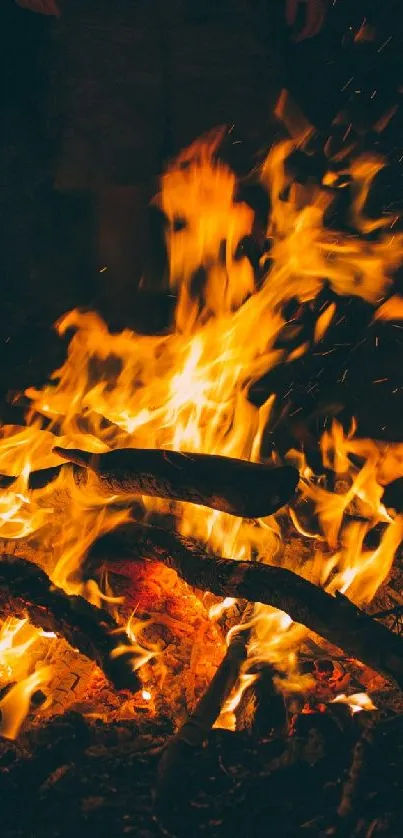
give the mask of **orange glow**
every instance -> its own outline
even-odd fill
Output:
[[[239,242],[254,231],[253,209],[238,200],[235,173],[214,158],[222,135],[212,135],[188,148],[163,176],[158,202],[168,221],[167,241],[171,289],[178,295],[173,329],[161,336],[143,336],[128,329],[113,335],[98,314],[70,311],[55,325],[61,336],[72,330],[67,359],[43,388],[26,391],[30,402],[26,428],[1,428],[0,471],[17,479],[0,494],[0,536],[18,539],[40,533],[40,541],[52,556],[49,572],[53,581],[70,593],[81,593],[97,603],[111,600],[94,585],[83,585],[80,569],[84,555],[97,537],[129,519],[130,512],[115,505],[116,497],[106,495],[95,475],[89,476],[85,486],[77,485],[67,464],[48,488],[29,490],[29,472],[63,464],[53,450],[55,445],[98,453],[117,448],[157,448],[222,455],[260,462],[263,436],[271,420],[275,397],[271,394],[260,407],[248,400],[249,387],[275,366],[291,362],[311,350],[306,337],[290,351],[277,345],[287,323],[284,308],[291,299],[310,305],[327,283],[337,296],[358,296],[376,307],[386,298],[393,273],[403,260],[403,236],[390,231],[390,218],[367,219],[364,206],[373,180],[383,164],[379,158],[361,157],[350,168],[353,196],[351,219],[356,235],[326,228],[323,217],[331,202],[331,192],[320,185],[306,188],[291,183],[285,164],[286,158],[309,133],[308,125],[295,128],[295,139],[275,145],[261,169],[261,182],[271,196],[271,213],[267,236],[270,243],[271,270],[257,289],[251,263],[239,249]],[[290,567],[333,593],[341,590],[358,603],[369,601],[387,576],[403,534],[403,519],[382,505],[383,485],[403,473],[403,443],[391,445],[357,437],[355,428],[347,435],[336,421],[321,439],[322,461],[344,479],[344,491],[330,491],[313,474],[300,451],[289,452],[288,459],[300,465],[300,497],[310,501],[319,522],[318,541],[324,549],[302,565]],[[278,561],[283,528],[279,516],[250,521],[190,504],[141,497],[137,499],[148,513],[162,512],[175,517],[178,532],[195,537],[222,555],[240,560]],[[250,683],[249,666],[264,659],[274,664],[282,674],[279,684],[286,692],[304,688],[308,680],[298,674],[298,648],[308,632],[283,612],[257,604],[250,622],[249,656],[241,684]],[[40,682],[40,672],[28,675],[29,666],[4,700],[8,708],[13,693],[26,713],[30,695]],[[144,648],[139,640],[139,624],[132,618],[127,625],[136,669],[164,651]],[[318,344],[328,332],[338,308],[334,301],[319,311],[311,341]],[[396,297],[377,308],[373,317],[401,316],[402,301]],[[367,551],[364,536],[379,522],[385,526],[379,548]],[[14,669],[18,646],[12,644],[3,651],[5,666]],[[234,602],[229,598],[211,607],[210,618],[215,620]],[[301,533],[307,534],[294,509],[291,520]],[[20,709],[10,731],[17,731],[24,713]],[[349,519],[351,508],[359,510],[359,522]],[[114,650],[115,656],[128,651],[126,646]],[[22,655],[29,660],[29,646],[25,644]],[[362,238],[376,230],[377,238]]]
[[[1,680],[8,682],[13,680],[17,677],[25,672],[29,657],[27,654],[29,649],[38,639],[40,635],[40,631],[29,625],[26,619],[17,620],[9,617],[0,628],[0,674]]]
[[[10,739],[15,739],[18,735],[22,724],[29,710],[31,698],[35,691],[47,684],[51,676],[51,667],[42,667],[12,687],[6,695],[0,702],[1,719],[0,726],[0,734],[4,737]]]
[[[362,711],[372,711],[377,709],[369,697],[366,693],[357,693],[349,696],[342,694],[338,695],[331,703],[344,703],[348,705],[352,714]]]
[[[403,298],[397,295],[394,295],[387,300],[375,311],[374,320],[403,320]]]

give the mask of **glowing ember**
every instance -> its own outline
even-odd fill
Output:
[[[323,219],[331,200],[329,187],[309,187],[309,201],[303,188],[290,182],[284,162],[294,148],[292,141],[274,147],[261,170],[261,181],[271,195],[271,214],[267,237],[270,243],[271,269],[257,289],[251,264],[238,247],[241,240],[252,235],[254,216],[251,208],[237,199],[235,175],[214,157],[220,136],[194,143],[163,177],[159,203],[168,220],[167,239],[171,286],[178,295],[174,328],[162,337],[142,336],[128,330],[112,335],[98,314],[72,311],[56,324],[60,336],[74,329],[65,363],[42,389],[26,392],[31,404],[25,428],[3,427],[0,440],[0,471],[17,479],[0,494],[0,537],[12,539],[35,539],[37,561],[44,564],[53,581],[70,593],[80,593],[98,604],[112,601],[95,586],[82,581],[79,570],[87,550],[97,537],[129,519],[130,512],[115,505],[117,497],[101,494],[95,477],[83,487],[76,483],[68,465],[48,487],[30,490],[28,480],[31,471],[57,466],[63,461],[52,451],[55,445],[98,453],[117,448],[152,448],[223,455],[256,462],[262,459],[262,439],[270,421],[275,399],[271,394],[259,408],[248,399],[249,387],[275,366],[294,360],[322,341],[338,309],[335,301],[320,310],[310,342],[305,337],[287,350],[285,305],[293,300],[310,305],[327,283],[337,296],[356,295],[377,307],[374,317],[402,317],[402,300],[396,297],[383,303],[394,271],[403,261],[403,237],[388,229],[388,217],[370,221],[365,215],[365,202],[373,179],[383,164],[378,158],[361,157],[351,168],[353,199],[351,222],[357,232],[355,236],[327,228]],[[343,493],[329,491],[312,473],[301,452],[289,452],[289,462],[297,462],[301,473],[300,498],[313,504],[321,532],[308,532],[299,519],[298,503],[290,518],[302,533],[318,537],[311,559],[291,568],[332,593],[342,591],[357,603],[368,602],[388,575],[403,534],[403,518],[382,505],[383,486],[403,473],[403,444],[388,445],[358,438],[354,430],[346,435],[336,421],[322,439],[323,463],[346,481]],[[149,516],[159,512],[175,518],[177,531],[192,536],[229,558],[288,563],[279,552],[283,529],[280,516],[250,521],[187,503],[137,497],[138,503]],[[298,649],[308,632],[282,612],[257,604],[250,625],[249,657],[241,683],[250,683],[249,666],[266,659],[282,673],[280,684],[283,690],[303,689],[307,678],[298,674]],[[5,681],[18,680],[1,703],[3,735],[15,736],[29,707],[30,694],[50,678],[47,667],[30,673],[30,655],[35,636],[16,642],[23,625],[4,623],[0,640],[0,666]],[[160,691],[170,664],[162,642],[139,642],[138,628],[145,629],[140,617],[127,623],[135,667],[156,666]],[[380,521],[385,528],[376,550],[365,548],[365,536]],[[208,620],[208,610],[181,586],[182,608],[196,608]],[[209,618],[216,620],[235,603],[231,598],[210,604]],[[173,577],[160,568],[156,573],[166,594]],[[181,615],[175,614],[164,627],[180,631]],[[359,509],[360,521],[345,522],[352,505]],[[142,699],[151,701],[151,691],[143,688]],[[226,708],[232,713],[240,691]],[[115,656],[127,651],[127,646],[115,649]],[[377,238],[363,238],[376,229]],[[46,417],[47,431],[40,425]]]

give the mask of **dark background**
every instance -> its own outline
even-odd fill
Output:
[[[0,417],[6,420],[13,416],[6,404],[11,392],[33,383],[40,383],[59,362],[65,349],[50,327],[59,315],[74,305],[97,305],[97,257],[94,241],[94,207],[89,198],[78,193],[62,193],[54,190],[54,164],[60,149],[53,79],[54,61],[53,20],[18,8],[12,0],[3,0],[0,11],[1,62],[2,66],[0,159],[1,267],[0,348]],[[373,211],[396,211],[401,203],[403,144],[401,107],[403,18],[402,2],[355,2],[343,0],[332,5],[324,29],[318,37],[295,45],[282,23],[282,6],[277,0],[268,6],[275,24],[267,27],[268,54],[272,56],[282,86],[286,86],[324,138],[329,132],[334,115],[343,110],[359,145],[387,153],[390,164],[380,178],[373,201]],[[371,309],[358,301],[342,300],[339,306],[339,316],[321,350],[300,362],[281,369],[255,389],[254,398],[259,399],[274,386],[291,418],[282,433],[285,446],[303,420],[315,434],[335,407],[342,406],[341,418],[357,415],[362,434],[402,439],[401,418],[403,406],[402,324],[371,324]],[[146,303],[130,305],[122,298],[122,316],[138,327],[140,316],[144,328],[162,328],[169,305],[163,293],[160,302],[148,313]],[[372,128],[391,105],[398,105],[398,111],[384,131],[378,135]],[[368,43],[356,38],[365,20],[376,28],[376,39]],[[217,96],[226,94],[217,78]]]

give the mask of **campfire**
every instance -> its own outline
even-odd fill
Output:
[[[397,625],[402,604],[397,557],[403,537],[403,521],[396,495],[403,472],[403,444],[363,438],[352,415],[349,427],[335,418],[328,420],[310,458],[312,443],[273,449],[272,432],[288,415],[272,392],[253,399],[250,391],[266,374],[322,349],[344,297],[360,297],[373,307],[373,319],[400,319],[403,301],[393,290],[393,275],[403,260],[403,237],[393,216],[368,217],[366,199],[383,162],[374,155],[332,160],[319,180],[299,183],[290,164],[301,138],[274,145],[257,176],[270,199],[268,230],[260,228],[254,210],[241,199],[237,177],[217,155],[223,135],[216,131],[185,150],[163,176],[156,202],[165,216],[170,290],[176,301],[173,325],[162,334],[111,333],[98,313],[71,311],[55,325],[60,336],[70,335],[66,360],[41,389],[28,388],[25,424],[0,428],[0,729],[5,789],[13,796],[24,771],[44,800],[52,783],[64,782],[50,744],[73,740],[70,762],[85,748],[107,747],[120,730],[136,745],[130,755],[133,790],[142,771],[154,797],[153,809],[160,823],[178,831],[178,811],[186,810],[187,835],[208,828],[213,836],[234,822],[234,805],[242,824],[244,800],[254,807],[267,788],[282,799],[279,777],[308,766],[315,795],[322,794],[322,769],[328,781],[325,812],[303,807],[298,791],[290,824],[315,835],[332,824],[348,823],[354,811],[362,822],[370,752],[379,753],[379,738],[391,744],[402,707],[403,643]],[[336,230],[329,219],[342,190],[350,190],[348,228]],[[399,834],[376,831],[382,820],[375,805],[358,835]],[[83,819],[102,806],[94,789],[85,798]],[[209,779],[220,764],[221,778],[212,790]],[[140,821],[125,831],[141,835]],[[287,833],[277,820],[273,835]],[[310,157],[309,138],[304,137],[304,153]],[[334,752],[329,772],[327,747]]]

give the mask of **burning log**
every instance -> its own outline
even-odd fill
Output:
[[[107,490],[112,495],[125,495],[140,494],[194,503],[244,518],[258,518],[270,515],[287,503],[295,493],[299,478],[298,470],[289,466],[277,468],[226,457],[201,454],[188,454],[172,451],[149,449],[121,449],[98,455],[78,450],[71,450],[55,447],[55,453],[78,466],[90,470],[96,474],[103,490]]]
[[[171,808],[175,793],[183,795],[183,785],[189,760],[194,756],[197,750],[205,741],[225,702],[235,685],[240,673],[241,667],[247,656],[247,645],[250,633],[245,631],[235,634],[221,663],[211,681],[205,693],[199,701],[195,710],[168,744],[162,755],[159,765],[155,799],[156,806],[159,811]],[[244,613],[243,622],[247,621],[251,614],[251,607],[247,606]]]
[[[256,562],[237,561],[218,557],[194,540],[160,528],[130,525],[100,539],[94,546],[88,558],[89,567],[108,559],[133,560],[147,559],[161,562],[175,571],[189,584],[202,590],[208,590],[219,596],[240,598],[273,606],[289,614],[291,618],[376,671],[393,680],[403,690],[403,639],[363,612],[341,594],[329,595],[321,588],[289,570]]]
[[[47,575],[37,566],[16,556],[3,556],[0,565],[0,615],[3,619],[9,616],[20,618],[28,617],[33,625],[46,631],[52,631],[64,637],[70,645],[77,649],[84,655],[97,663],[114,686],[118,689],[129,689],[134,692],[140,688],[140,681],[133,669],[131,648],[129,638],[109,614],[92,605],[81,597],[68,595],[61,589],[53,585]],[[111,656],[118,645],[127,647],[127,651],[116,657]]]
[[[276,687],[274,677],[279,674],[267,663],[250,670],[251,674],[256,674],[256,680],[245,689],[235,713],[236,717],[236,730],[245,730],[256,743],[267,741],[284,735],[287,727],[287,713],[284,697]]]

